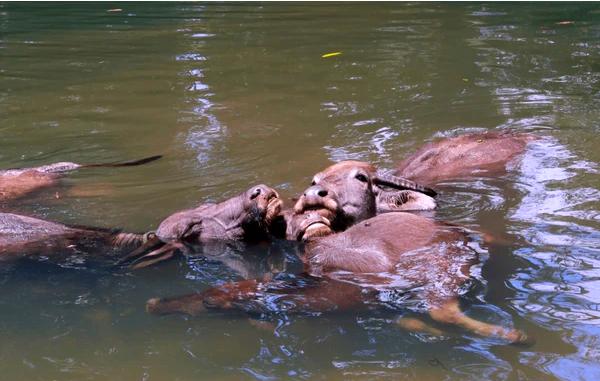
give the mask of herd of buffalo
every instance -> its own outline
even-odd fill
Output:
[[[450,223],[445,223],[415,212],[436,209],[436,186],[442,182],[484,176],[496,176],[507,170],[537,136],[529,133],[495,131],[442,138],[423,146],[391,170],[358,161],[344,161],[331,165],[315,175],[309,187],[286,209],[276,190],[264,185],[254,186],[234,197],[216,204],[208,203],[172,214],[162,221],[155,231],[144,234],[127,233],[114,229],[71,226],[13,213],[15,206],[26,196],[55,186],[66,172],[91,166],[135,166],[157,160],[159,155],[132,162],[83,165],[65,162],[32,168],[0,170],[0,221],[0,262],[16,261],[23,257],[56,260],[72,254],[101,253],[115,263],[135,269],[151,266],[198,247],[215,243],[249,244],[281,239],[301,242],[299,256],[304,268],[301,282],[269,277],[249,278],[223,284],[196,294],[167,298],[155,298],[148,301],[146,307],[149,312],[157,314],[182,313],[194,316],[214,309],[260,313],[268,297],[285,304],[286,312],[323,312],[372,307],[382,293],[405,288],[416,288],[429,319],[403,318],[397,320],[398,325],[409,330],[440,334],[443,325],[454,325],[483,336],[500,338],[512,343],[525,343],[531,340],[522,331],[476,320],[462,313],[458,297],[470,278],[470,268],[479,261],[472,243],[478,233]]]

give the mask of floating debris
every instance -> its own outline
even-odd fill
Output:
[[[120,12],[124,10],[120,8],[115,8],[113,9],[108,9],[107,12]]]
[[[574,21],[561,21],[559,22],[555,23],[558,25],[567,25],[574,24]]]
[[[322,55],[321,58],[327,58],[337,56],[342,54],[342,52],[330,52],[332,53],[327,53]]]

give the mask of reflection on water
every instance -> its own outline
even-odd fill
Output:
[[[185,142],[195,151],[198,152],[197,158],[200,165],[206,165],[209,159],[214,155],[213,151],[218,148],[217,143],[226,135],[226,129],[212,112],[214,105],[210,100],[211,93],[210,86],[203,82],[204,72],[201,63],[207,59],[200,53],[186,53],[175,56],[177,61],[187,61],[191,68],[188,70],[184,71],[185,79],[191,83],[187,89],[191,94],[186,102],[190,105],[191,110],[182,111],[181,119],[186,119],[194,125],[189,132]],[[187,44],[192,50],[201,52],[206,45],[205,39],[215,36],[213,34],[201,33],[192,33],[191,28],[178,30],[181,32],[190,32],[185,36],[192,41]]]
[[[71,4],[62,6],[0,3],[0,168],[31,166],[60,161],[101,162],[164,154],[165,159],[141,168],[81,171],[68,177],[54,195],[40,194],[18,206],[22,212],[67,223],[148,231],[173,211],[237,194],[251,184],[267,183],[289,198],[304,189],[313,174],[332,161],[360,158],[388,167],[431,138],[491,128],[534,131],[542,136],[507,176],[444,183],[437,217],[503,238],[489,247],[472,286],[463,299],[463,307],[473,318],[525,330],[538,340],[531,348],[515,348],[450,329],[445,337],[406,333],[393,324],[398,315],[411,313],[401,308],[308,316],[277,314],[266,324],[236,314],[212,313],[195,318],[150,316],[143,311],[146,299],[197,292],[223,282],[271,272],[282,277],[301,271],[293,243],[249,248],[250,261],[239,252],[217,251],[214,256],[183,257],[148,271],[130,272],[91,265],[76,269],[35,262],[22,262],[1,267],[0,372],[9,380],[192,379],[467,379],[595,380],[600,376],[599,355],[600,246],[598,169],[600,12],[596,4],[363,4],[343,6],[323,4],[120,4],[122,12],[108,12],[105,4]],[[322,54],[336,51],[342,55],[323,59]]]
[[[578,346],[578,353],[567,357],[558,357],[554,355],[535,355],[529,361],[544,362],[544,367],[562,373],[558,369],[567,366],[573,369],[582,379],[586,379],[598,371],[597,361],[600,357],[595,350],[586,349],[590,342],[595,343],[599,318],[598,301],[600,297],[600,279],[598,255],[600,251],[600,237],[597,227],[598,213],[595,207],[600,199],[600,191],[596,188],[577,185],[576,179],[581,176],[598,174],[597,164],[579,158],[554,139],[547,139],[533,144],[521,164],[518,186],[524,194],[522,201],[509,215],[519,235],[525,239],[529,246],[515,251],[532,263],[533,269],[517,274],[510,282],[519,291],[513,303],[518,310],[526,313],[537,323],[552,329],[558,326],[566,326],[570,332],[564,332],[565,339]],[[578,364],[578,360],[582,355],[585,359],[584,364]]]

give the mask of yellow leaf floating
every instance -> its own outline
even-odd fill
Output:
[[[115,8],[113,9],[108,9],[107,12],[120,12],[123,10],[119,8]]]
[[[330,52],[332,53],[327,53],[322,55],[321,58],[327,58],[337,56],[342,54],[342,52]]]

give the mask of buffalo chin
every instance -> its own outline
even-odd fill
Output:
[[[304,230],[299,233],[298,238],[299,241],[305,241],[316,238],[321,237],[327,236],[333,233],[331,228],[328,224],[318,221],[320,222],[314,222],[307,226]]]

